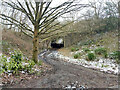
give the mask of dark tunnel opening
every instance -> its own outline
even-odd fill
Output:
[[[52,40],[54,41],[51,41],[51,47],[53,48],[57,48],[58,49],[64,47],[64,42],[60,43],[56,43],[56,40]]]
[[[51,43],[51,47],[53,48],[57,48],[58,49],[64,47],[64,44],[63,44]]]

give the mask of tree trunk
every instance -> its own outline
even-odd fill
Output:
[[[36,64],[38,61],[38,30],[35,26],[34,34],[33,43],[33,59]]]

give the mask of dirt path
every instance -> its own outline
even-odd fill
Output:
[[[25,87],[42,88],[60,88],[64,85],[65,86],[69,84],[69,83],[73,83],[78,82],[79,85],[87,86],[89,88],[93,87],[94,88],[105,88],[110,87],[116,85],[117,85],[117,75],[108,74],[101,72],[86,68],[79,65],[76,65],[66,62],[60,60],[52,59],[45,57],[44,56],[44,61],[47,62],[47,63],[52,65],[54,69],[53,70],[51,73],[49,73],[42,77],[38,79],[36,79],[24,82],[24,85],[24,86],[23,85],[23,84],[21,85],[15,85],[11,87],[15,87]]]

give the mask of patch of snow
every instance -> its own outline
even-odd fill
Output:
[[[23,70],[21,73],[25,73]]]
[[[10,62],[10,57],[7,57],[7,62]]]
[[[90,51],[90,53],[94,53],[94,51]]]
[[[68,86],[64,88],[66,89],[70,89],[71,87],[71,85],[66,85]]]
[[[11,74],[12,76],[12,73],[8,73],[8,78]]]
[[[47,52],[43,52],[43,53],[38,56],[42,56]]]
[[[2,53],[0,53],[0,56],[2,56]]]
[[[29,64],[30,63],[26,63],[22,62],[23,67],[24,66]]]
[[[39,69],[34,69],[35,71],[39,71]]]
[[[5,58],[7,57],[5,56],[4,56]]]
[[[74,52],[75,54],[83,52],[83,50],[79,50],[79,51]]]
[[[95,60],[96,61],[88,61],[84,59],[75,59],[65,56],[64,56],[58,52],[53,52],[49,54],[48,57],[54,58],[52,57],[57,58],[58,58],[65,61],[79,65],[81,65],[88,68],[99,69],[101,71],[103,71],[109,73],[118,74],[118,64],[114,63],[114,60],[107,59],[101,58],[99,58],[99,61]]]
[[[72,55],[74,52],[69,53]]]
[[[76,90],[82,90],[86,88],[86,89],[88,88],[81,85],[79,85],[78,80],[77,82],[71,83],[70,83],[65,86],[62,85],[63,88],[66,89],[71,90],[75,89]]]

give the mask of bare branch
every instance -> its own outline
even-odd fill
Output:
[[[32,19],[33,22],[34,20],[34,18],[31,11],[29,6],[27,0],[25,0],[26,5],[30,15]]]
[[[11,17],[7,16],[4,14],[0,14],[2,17],[0,17],[1,19],[6,20],[12,23],[13,24],[18,25],[16,26],[21,26],[21,28],[25,29],[33,33],[35,33],[30,29],[29,29],[24,25],[27,25],[28,27],[28,25],[24,23],[24,24]],[[11,20],[10,21],[10,19],[11,19]]]
[[[46,5],[46,6],[41,16],[39,17],[38,22],[39,24],[40,22],[40,21],[43,16],[44,14],[45,16],[45,14],[51,3],[52,2],[48,2]]]

